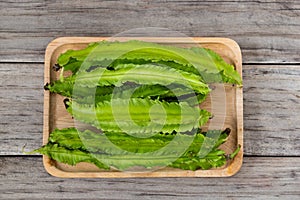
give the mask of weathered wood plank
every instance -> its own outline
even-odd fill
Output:
[[[0,157],[0,199],[40,199],[44,198],[67,199],[126,199],[148,199],[152,198],[167,199],[173,198],[177,199],[214,199],[218,198],[227,199],[239,199],[243,198],[248,199],[298,199],[300,195],[300,157],[291,158],[251,157],[246,157],[241,171],[233,177],[229,178],[168,178],[104,179],[67,179],[55,178],[47,174],[42,165],[42,161],[41,157]]]
[[[289,155],[300,156],[300,120],[299,116],[300,110],[300,65],[287,66],[261,65],[243,65],[244,85],[244,150],[246,155]],[[43,64],[17,64],[0,64],[0,100],[1,104],[0,111],[0,138],[1,142],[0,147],[0,155],[21,155],[22,147],[27,144],[26,150],[32,150],[39,147],[42,143],[43,89]]]
[[[75,0],[70,2],[62,1],[46,1],[28,0],[22,1],[0,1],[0,62],[43,62],[45,46],[54,38],[62,36],[110,36],[130,29],[144,27],[162,27],[181,32],[189,36],[210,36],[229,37],[237,41],[243,50],[244,62],[249,63],[287,63],[300,62],[300,36],[300,2],[296,0],[285,1],[281,0],[241,1],[195,1],[191,0],[163,1],[159,0],[151,1],[147,0],[141,1],[136,0],[130,1],[104,0],[100,2]],[[167,31],[160,35],[168,36],[173,35]],[[153,36],[153,31],[147,30],[148,35]]]
[[[20,154],[23,146],[27,144],[30,149],[34,148],[42,144],[43,116],[43,64],[0,64],[0,132],[1,141],[0,148],[0,154]]]
[[[244,133],[245,153],[249,155],[268,155],[271,151],[273,155],[300,155],[300,137],[299,133],[300,129],[300,120],[299,116],[300,110],[300,66],[271,66],[267,65],[263,66],[258,66],[246,65],[243,72],[244,84]]]

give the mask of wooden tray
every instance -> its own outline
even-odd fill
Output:
[[[99,169],[92,164],[86,163],[80,163],[75,166],[71,166],[57,162],[44,155],[43,160],[44,166],[48,173],[54,176],[61,177],[87,177],[110,178],[141,177],[222,177],[231,176],[238,172],[242,164],[243,156],[243,105],[242,88],[234,86],[230,84],[215,84],[215,88],[211,93],[207,100],[200,105],[202,107],[213,112],[214,118],[208,124],[206,128],[214,129],[214,126],[221,123],[222,126],[217,129],[230,127],[232,130],[228,140],[220,147],[228,153],[232,153],[239,143],[241,149],[233,161],[228,162],[226,166],[217,169],[192,171],[169,168],[165,168],[149,172],[135,172],[105,171]],[[119,41],[134,39],[165,44],[187,47],[199,44],[203,47],[209,48],[217,52],[224,58],[226,62],[233,64],[241,76],[242,74],[242,61],[240,48],[236,42],[230,39],[224,38],[201,38],[197,37],[189,40],[182,38],[151,38],[147,37],[139,38],[128,37],[126,38],[118,38]],[[52,69],[59,55],[69,49],[81,49],[87,46],[88,43],[109,39],[105,37],[64,37],[53,40],[47,47],[45,57],[45,65],[44,78],[45,84],[57,79],[59,74]],[[74,121],[64,108],[63,99],[60,95],[50,94],[49,91],[44,91],[44,116],[43,139],[43,144],[47,143],[50,132],[55,128],[64,128],[74,126]],[[214,102],[214,109],[212,111],[211,98],[219,99],[220,103],[224,101],[224,95],[220,96],[218,91],[225,88],[226,108],[220,108]]]

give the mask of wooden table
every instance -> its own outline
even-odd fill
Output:
[[[195,199],[220,197],[228,199],[250,198],[255,197],[262,199],[276,198],[281,199],[300,199],[300,193],[300,2],[296,0],[226,1],[180,1],[152,1],[148,0],[118,1],[110,0],[98,2],[92,1],[43,1],[28,0],[20,2],[16,1],[0,1],[0,8],[0,119],[0,199],[44,199],[48,198],[67,199],[73,198],[90,199],[100,198],[107,199],[153,199],[188,198]],[[22,148],[26,143],[26,150],[34,149],[40,146],[42,141],[43,89],[43,68],[44,52],[47,44],[56,37],[67,36],[110,36],[134,28],[154,26],[168,28],[190,36],[199,36],[228,37],[237,41],[241,47],[243,56],[244,102],[244,163],[240,172],[231,178],[168,178],[106,179],[63,179],[49,176],[43,168],[41,156],[27,156],[22,153]]]

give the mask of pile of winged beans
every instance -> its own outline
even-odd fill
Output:
[[[237,85],[242,85],[241,77],[232,65],[228,64],[216,53],[211,50],[198,47],[182,48],[132,40],[125,42],[110,42],[104,41],[89,44],[84,50],[69,50],[59,56],[57,63],[53,68],[60,73],[60,79],[47,84],[43,87],[49,91],[66,97],[63,102],[67,110],[74,119],[87,125],[91,129],[79,130],[74,127],[62,129],[56,129],[50,134],[48,143],[32,153],[44,154],[56,161],[72,165],[82,162],[90,162],[102,169],[108,170],[112,167],[119,170],[123,170],[136,166],[150,168],[161,166],[166,166],[188,170],[208,169],[224,166],[228,158],[233,158],[237,153],[239,148],[229,156],[218,147],[227,140],[230,129],[201,132],[201,127],[206,124],[213,114],[198,107],[204,101],[210,92],[209,83],[229,83]],[[66,71],[70,71],[69,76],[64,75]],[[99,129],[99,133],[95,130]]]

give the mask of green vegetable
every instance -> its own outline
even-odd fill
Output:
[[[195,92],[206,95],[210,91],[207,84],[203,83],[201,79],[197,76],[181,71],[170,68],[164,68],[160,66],[154,65],[145,65],[125,64],[124,66],[119,68],[115,70],[108,70],[104,68],[99,68],[94,70],[90,72],[85,72],[65,78],[64,81],[75,82],[75,86],[92,88],[98,86],[107,86],[111,85],[120,86],[127,82],[133,82],[139,84],[158,84],[162,85],[177,84],[192,88]]]
[[[109,42],[104,41],[97,43],[90,44],[86,49],[80,50],[70,50],[60,56],[58,60],[58,64],[63,67],[70,62],[71,59],[75,59],[79,62],[84,62],[81,71],[89,70],[89,67],[94,65],[99,62],[98,66],[103,66],[103,62],[107,63],[111,62],[110,65],[114,66],[115,63],[138,63],[136,64],[145,63],[158,63],[165,64],[176,69],[185,70],[190,73],[198,75],[200,74],[205,82],[215,82],[215,81],[219,75],[220,77],[218,82],[224,81],[239,84],[243,84],[239,75],[235,70],[233,66],[226,63],[216,54],[213,51],[198,47],[194,47],[190,49],[174,47],[139,41],[117,42]],[[176,64],[169,64],[174,63]]]
[[[105,132],[104,134],[98,134],[88,130],[81,132],[74,128],[66,128],[68,129],[54,130],[50,135],[48,144],[34,151],[34,153],[40,153],[46,155],[55,160],[72,165],[82,162],[90,162],[95,164],[100,168],[107,169],[111,166],[123,170],[135,166],[152,167],[159,166],[172,160],[168,165],[172,167],[191,170],[206,169],[223,166],[226,162],[226,156],[224,151],[218,149],[219,145],[225,142],[228,136],[228,130],[223,131],[211,131],[204,133],[199,132],[195,135],[178,134],[176,135],[165,135],[157,134],[149,138],[136,138],[123,133],[118,134]],[[198,156],[201,148],[205,143],[205,139],[211,140],[215,145],[211,146],[211,151],[203,157]],[[178,157],[171,152],[178,149],[178,145],[184,144],[184,141],[191,141],[191,145]],[[209,135],[212,133],[220,135],[216,138],[205,137],[204,134]],[[166,149],[159,152],[164,146],[170,146]],[[172,144],[175,137],[179,138]],[[118,148],[114,148],[116,145]],[[154,152],[150,154],[146,153]],[[119,148],[123,150],[118,150]]]
[[[92,88],[83,87],[77,86],[74,93],[74,81],[64,79],[64,81],[58,80],[44,86],[45,89],[51,91],[49,92],[55,93],[71,98],[75,99],[79,102],[86,103],[95,103],[103,101],[108,101],[114,98],[143,98],[160,99],[161,101],[174,102],[185,101],[192,105],[198,104],[204,101],[207,95],[196,93],[189,88],[182,85],[172,84],[165,86],[157,84],[151,85],[125,84],[119,87],[109,86],[100,86]]]
[[[33,151],[32,153],[38,153],[46,155],[55,160],[65,164],[74,165],[81,162],[87,162],[95,164],[98,168],[104,169],[108,169],[110,168],[106,165],[100,162],[89,153],[78,150],[72,150],[62,147],[61,148],[58,144],[48,143],[48,144],[38,149]]]
[[[124,99],[115,99],[112,101],[106,101],[100,102],[95,105],[90,105],[80,104],[75,101],[70,102],[66,101],[67,110],[75,119],[92,125],[104,131],[117,132],[121,131],[145,134],[159,131],[166,132],[170,132],[174,131],[179,132],[189,131],[203,125],[207,122],[211,115],[208,111],[202,110],[198,106],[193,107],[184,102],[174,103],[162,102],[158,100],[143,99],[137,98],[132,98],[128,100]]]
[[[142,138],[134,137],[122,132],[117,133],[113,132],[106,132],[103,134],[98,134],[88,130],[81,132],[74,128],[67,128],[65,129],[56,129],[51,133],[49,138],[49,142],[54,143],[58,143],[62,146],[69,149],[79,149],[84,151],[95,152],[110,153],[111,149],[112,143],[117,146],[124,150],[131,152],[138,153],[143,153],[158,150],[163,147],[175,138],[175,134],[165,135],[158,133],[151,137],[147,138]]]
[[[83,60],[85,59],[80,59],[80,57],[82,58],[87,57],[94,48],[98,46],[98,44],[96,43],[91,43],[85,49],[79,50],[69,50],[65,52],[66,53],[60,55],[57,61],[58,64],[62,67],[66,67],[67,64],[73,63],[73,64],[80,60],[82,62],[79,62],[78,64],[74,65],[72,65],[72,64],[67,67],[66,70],[70,70],[74,73],[76,73],[77,72],[79,68],[78,67],[79,63],[80,63],[81,66]]]

